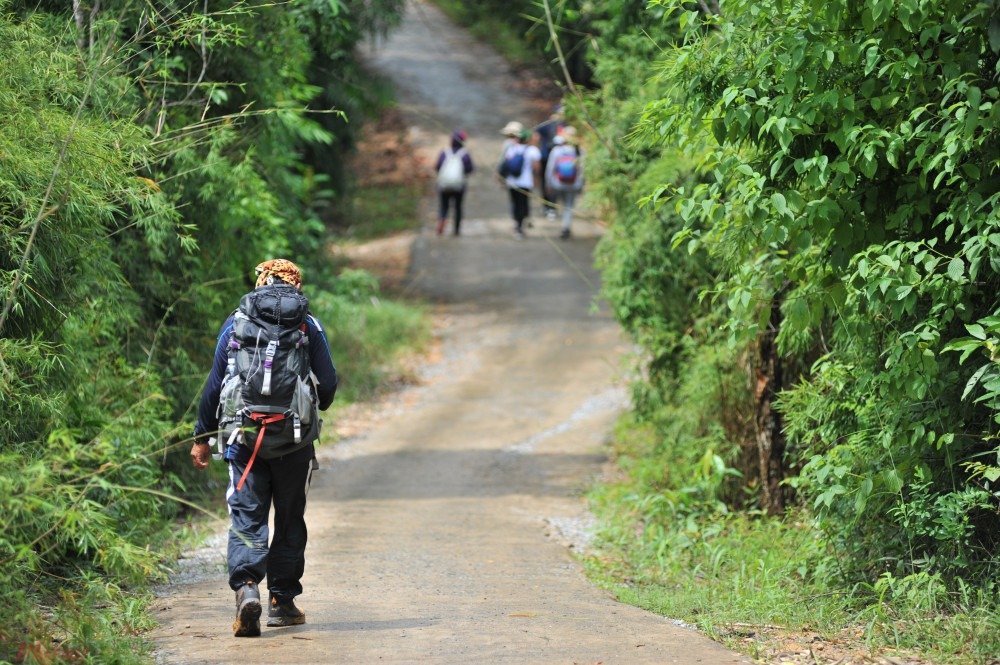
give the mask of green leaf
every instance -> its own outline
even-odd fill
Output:
[[[725,143],[726,135],[726,128],[725,119],[722,117],[716,117],[712,123],[712,129],[713,135],[718,143],[721,145]]]
[[[868,498],[869,498],[873,489],[873,480],[869,477],[864,480],[858,490],[855,500],[855,508],[856,512],[861,513],[865,510]]]
[[[985,340],[987,335],[985,330],[982,325],[976,324],[967,324],[965,327],[970,334],[974,337],[979,340]]]
[[[865,32],[870,33],[874,32],[874,22],[871,9],[866,7],[862,10],[861,14],[861,18],[862,26]]]
[[[965,262],[960,258],[955,257],[949,262],[947,270],[949,277],[957,282],[957,281],[961,281],[965,273]]]
[[[988,29],[988,35],[990,46],[994,53],[1000,52],[1000,16],[994,15],[991,19]]]
[[[982,377],[985,372],[988,368],[989,364],[983,366],[972,375],[966,385],[961,398],[964,401]]]
[[[774,193],[771,197],[771,201],[776,211],[782,214],[787,214],[788,210],[787,203],[785,197],[780,193]]]
[[[984,346],[982,341],[972,338],[967,337],[950,341],[943,347],[943,351],[947,352],[956,351],[962,351],[959,361],[960,364],[964,364],[970,355]]]
[[[899,493],[904,484],[902,479],[895,469],[888,469],[883,471],[879,474],[880,479],[888,491],[892,493]]]

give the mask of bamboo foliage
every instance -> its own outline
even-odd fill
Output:
[[[0,320],[0,510],[6,515],[0,545],[9,620],[0,629],[0,660],[13,660],[29,650],[40,661],[87,658],[109,662],[139,662],[143,650],[121,645],[141,626],[125,625],[114,609],[125,601],[117,589],[137,588],[162,574],[160,553],[146,546],[184,502],[170,499],[193,485],[181,466],[192,422],[190,407],[208,365],[218,324],[250,279],[249,269],[267,255],[293,254],[307,269],[319,295],[324,271],[318,267],[324,229],[315,203],[336,194],[328,166],[303,162],[307,148],[335,163],[349,138],[342,113],[319,101],[337,86],[312,64],[335,61],[351,76],[351,47],[369,32],[395,23],[399,2],[147,2],[120,0],[0,3]],[[320,35],[308,19],[316,13],[337,10],[341,17]],[[406,316],[386,313],[371,317],[388,328]],[[333,296],[326,296],[337,307],[355,306]],[[99,598],[97,611],[81,599]],[[42,609],[60,598],[54,613]]]

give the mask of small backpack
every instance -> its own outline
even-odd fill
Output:
[[[465,184],[464,148],[457,151],[447,153],[437,176],[437,185],[441,191],[451,192],[460,191],[464,188]]]
[[[222,384],[218,409],[220,435],[230,446],[237,443],[250,446],[254,451],[236,489],[240,489],[257,455],[265,459],[274,458],[299,450],[318,438],[319,424],[315,379],[311,372],[307,329],[308,300],[294,286],[280,284],[261,287],[243,296],[238,309],[234,314],[233,333],[228,344],[227,372]],[[250,433],[250,441],[246,441],[245,433]]]
[[[561,183],[568,185],[575,184],[579,176],[578,156],[573,154],[561,154],[557,159],[553,171],[557,180]]]
[[[502,177],[510,177],[517,178],[521,176],[524,167],[526,147],[519,145],[517,146],[510,146],[505,153],[504,158],[499,167],[498,173]]]

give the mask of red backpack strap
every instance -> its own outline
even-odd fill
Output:
[[[236,487],[237,491],[241,490],[244,483],[252,467],[261,446],[266,430],[268,424],[278,422],[285,419],[285,414],[250,413],[248,417],[252,421],[259,426],[259,431],[251,457]]]

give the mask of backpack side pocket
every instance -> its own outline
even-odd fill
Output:
[[[317,402],[313,395],[311,387],[300,377],[297,381],[296,389],[290,406],[290,410],[299,416],[301,422],[305,427],[313,422]]]

